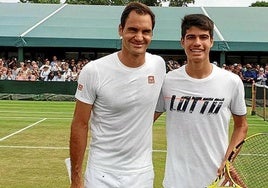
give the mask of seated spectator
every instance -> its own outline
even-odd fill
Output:
[[[6,75],[1,69],[0,71],[0,80],[5,80],[6,79]]]
[[[49,73],[50,73],[50,70],[48,65],[44,65],[41,71],[40,76],[40,80],[43,81],[47,81]]]
[[[32,77],[35,78],[36,81],[39,81],[40,79],[40,74],[38,70],[32,70]]]
[[[54,71],[50,71],[47,77],[47,81],[55,81],[54,78]]]
[[[244,71],[243,76],[244,80],[242,80],[246,83],[253,83],[251,82],[256,81],[257,77],[257,72],[252,68],[253,67],[249,64],[246,65],[246,70]]]
[[[57,71],[57,74],[55,74],[54,79],[54,81],[63,81],[64,83],[65,79],[64,75],[62,75],[61,71]]]
[[[259,70],[258,75],[256,81],[257,79],[256,83],[263,85],[266,85],[267,77],[267,76],[264,71],[264,68],[261,67]]]
[[[50,63],[51,68],[53,69],[54,67],[54,65],[55,67],[58,61],[57,57],[55,54],[52,58],[52,61]]]
[[[242,80],[244,80],[243,73],[242,67],[243,68],[241,64],[235,64],[237,63],[233,64],[233,69],[232,67],[233,70],[232,71],[233,73],[238,75],[241,79]]]
[[[72,71],[73,67],[75,67],[76,65],[75,59],[71,59],[70,64],[69,62],[69,67]]]
[[[57,60],[53,67],[51,67],[51,71],[61,71],[62,69],[62,62],[58,60]]]
[[[76,66],[75,65],[72,69],[71,76],[71,81],[77,81],[78,79],[78,74]]]
[[[23,74],[22,70],[20,70],[17,75],[15,79],[18,81],[25,81],[26,80],[26,76]]]
[[[15,80],[16,76],[15,78],[15,75],[12,74],[12,70],[10,67],[7,72],[6,80]]]
[[[176,61],[171,58],[167,61],[169,62],[166,62],[166,71],[168,72],[179,68],[181,65]]]
[[[34,71],[33,70],[29,70],[27,73],[27,77],[26,77],[28,81],[36,81],[37,79],[37,77]]]
[[[45,67],[49,67],[48,68],[50,72],[51,68],[50,62],[47,58],[44,62],[44,63],[40,68],[40,73]]]
[[[65,78],[65,81],[71,81],[71,72],[72,72],[70,68],[69,69],[69,64],[66,62],[63,66],[63,74]]]
[[[7,68],[5,64],[3,59],[1,57],[0,60],[0,71],[4,74],[6,74],[7,70]]]

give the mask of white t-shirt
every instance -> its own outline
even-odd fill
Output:
[[[89,166],[107,171],[124,172],[132,172],[144,170],[148,170],[148,168],[152,168],[152,132],[153,116],[161,88],[165,75],[165,61],[159,56],[146,53],[145,63],[141,66],[137,68],[131,68],[127,67],[121,63],[116,52],[112,54],[91,62],[84,67],[81,72],[78,81],[78,88],[75,96],[79,100],[89,104],[93,104],[91,119],[91,139],[89,161]]]
[[[167,147],[167,154],[165,174],[163,184],[165,188],[203,188],[209,185],[212,181],[216,179],[216,173],[218,168],[222,161],[228,146],[228,131],[231,114],[242,115],[246,115],[246,107],[244,99],[244,88],[241,79],[236,75],[213,65],[213,71],[209,76],[203,79],[196,79],[189,77],[185,70],[185,66],[168,73],[164,82],[157,106],[156,111],[161,112],[166,111]]]

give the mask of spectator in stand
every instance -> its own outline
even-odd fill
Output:
[[[25,81],[26,79],[26,75],[24,75],[22,70],[19,70],[17,75],[16,78],[17,81]]]
[[[49,68],[49,72],[51,69],[50,61],[47,59],[45,59],[44,64],[40,67],[40,71],[42,71],[43,70],[45,66]]]
[[[32,61],[31,64],[31,68],[29,69],[34,70],[39,70],[38,63],[36,61]]]
[[[15,65],[16,67],[17,62],[17,58],[13,58],[6,64],[8,64],[8,68],[9,68],[13,69],[14,67]]]
[[[69,62],[69,67],[72,71],[74,69],[72,68],[77,66],[76,65],[75,59],[71,59],[70,64]]]
[[[27,73],[26,78],[27,81],[36,81],[37,79],[36,75],[35,75],[33,70],[29,70]]]
[[[40,70],[38,66],[38,63],[36,61],[32,61],[32,75],[37,79],[35,80],[39,80],[40,74]]]
[[[18,74],[19,70],[16,64],[15,64],[11,70],[12,71],[12,75],[14,75],[15,79]]]
[[[45,81],[55,81],[54,71],[50,71],[47,77],[47,80]]]
[[[32,74],[35,78],[36,81],[39,81],[40,79],[40,72],[38,71],[32,70]]]
[[[76,66],[72,67],[71,77],[71,81],[77,81],[78,79],[78,74]]]
[[[55,65],[56,66],[51,67],[51,71],[56,71],[54,72],[58,71],[62,71],[62,61],[58,60]]]
[[[22,62],[20,62],[20,68],[19,66],[18,71],[22,74],[26,81],[27,73],[30,69],[27,67],[26,63]]]
[[[80,68],[83,63],[85,61],[82,59],[81,59],[77,61],[76,65],[77,69],[79,66]]]
[[[15,75],[12,74],[12,69],[10,68],[8,68],[6,80],[15,80]]]
[[[264,68],[261,67],[259,70],[257,77],[256,81],[257,79],[256,83],[263,85],[266,85],[267,77],[267,76],[264,71]]]
[[[7,70],[7,68],[5,64],[3,59],[1,57],[0,60],[0,71],[5,74],[6,74]]]
[[[226,69],[226,64],[222,64],[222,69]]]
[[[268,77],[268,64],[266,64],[264,68],[264,72]]]
[[[26,62],[25,60],[25,64],[28,70],[32,70],[32,61],[31,60],[27,60]]]
[[[168,62],[167,63],[167,72],[177,69],[181,66],[178,62],[179,61],[176,61],[171,58],[170,58]]]
[[[84,62],[83,64],[84,61],[78,61],[77,66],[76,64],[78,75],[79,73],[82,69],[84,65]]]
[[[256,81],[257,77],[257,72],[253,69],[251,64],[246,64],[246,72],[245,70],[243,74],[244,80],[242,80],[246,83],[253,83],[251,82]]]
[[[240,64],[236,64],[236,62],[233,66],[233,72],[232,70],[233,73],[238,75],[242,81],[243,80],[244,80],[242,69],[242,65]]]
[[[174,61],[171,57],[166,63],[166,72],[168,72],[174,70]]]
[[[52,71],[53,69],[53,67],[56,66],[56,65],[58,61],[57,57],[55,54],[52,58],[52,60],[50,64]]]
[[[63,66],[63,74],[65,78],[65,81],[71,81],[71,72],[72,72],[70,68],[69,69],[69,65],[66,61],[65,64]]]
[[[57,71],[57,72],[54,77],[54,81],[63,81],[64,83],[65,79],[64,74],[63,76],[61,72],[62,71]]]
[[[4,74],[4,73],[1,69],[0,71],[0,80],[5,80],[6,78],[6,74]]]
[[[44,65],[42,70],[41,71],[40,76],[40,80],[45,81],[47,81],[49,73],[51,72],[50,69],[51,68],[47,65]]]

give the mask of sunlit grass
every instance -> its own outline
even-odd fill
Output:
[[[26,127],[26,129],[5,139],[0,142],[0,187],[7,188],[64,188],[69,187],[69,181],[66,168],[64,162],[65,158],[69,157],[69,152],[68,148],[69,142],[70,127],[74,106],[74,102],[59,102],[37,101],[8,101],[2,100],[0,103],[0,139],[8,136]],[[153,127],[153,158],[155,174],[155,188],[161,188],[163,178],[164,174],[166,151],[165,122],[165,115],[162,115],[155,123]],[[248,135],[259,132],[268,132],[268,123],[257,116],[251,116],[249,112],[248,121],[250,126]],[[88,158],[85,155],[85,160]],[[39,120],[40,122],[35,125]]]

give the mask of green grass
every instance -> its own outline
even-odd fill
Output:
[[[37,101],[14,101],[0,100],[0,167],[0,188],[64,188],[69,187],[69,181],[67,172],[64,161],[69,155],[68,147],[69,143],[70,126],[74,107],[74,102],[59,102]],[[153,130],[154,141],[153,146],[154,151],[153,156],[155,175],[155,188],[161,188],[164,172],[166,152],[165,125],[164,126],[165,117],[161,116],[155,123]],[[249,135],[259,132],[268,132],[268,123],[257,116],[252,116],[248,112],[249,131]],[[16,131],[23,130],[20,132]]]

